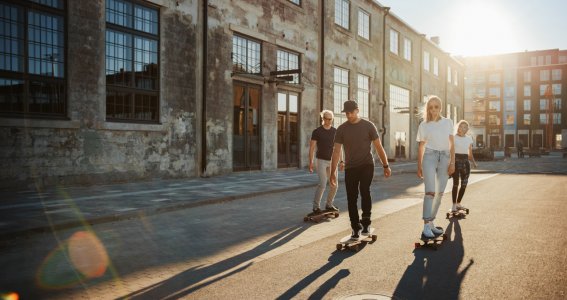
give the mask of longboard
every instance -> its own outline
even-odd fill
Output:
[[[469,209],[467,208],[464,208],[460,209],[455,212],[454,212],[451,210],[449,210],[446,214],[446,218],[448,219],[454,217],[462,218],[469,214]]]
[[[337,211],[321,211],[321,213],[311,216],[306,215],[303,220],[306,222],[311,221],[317,223],[321,222],[324,219],[332,218],[336,218],[339,216],[339,212]]]
[[[448,238],[446,234],[445,233],[434,236],[436,237],[431,238],[424,236],[422,232],[420,239],[422,241],[420,242],[416,242],[414,245],[416,249],[419,248],[425,247],[432,248],[437,251],[439,245]],[[441,227],[437,227],[435,228],[442,229],[442,227]]]
[[[359,238],[356,239],[352,239],[350,234],[342,238],[336,245],[337,250],[342,251],[340,250],[347,249],[351,250],[356,251],[356,252],[360,250],[361,245],[364,243],[372,243],[377,240],[377,235],[373,234],[375,228],[370,228],[369,233],[364,235],[362,234],[359,235]]]

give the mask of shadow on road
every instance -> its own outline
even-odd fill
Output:
[[[449,238],[440,246],[438,251],[426,248],[419,248],[414,251],[415,258],[413,263],[407,267],[394,292],[394,297],[402,299],[458,299],[462,282],[467,272],[475,261],[471,259],[465,267],[459,272],[464,256],[463,238],[459,221],[455,219],[451,219],[449,224],[445,231]],[[454,230],[454,235],[452,239],[451,238]]]
[[[304,226],[293,226],[274,236],[252,249],[235,256],[205,267],[196,267],[189,269],[170,278],[147,287],[122,297],[126,299],[178,299],[209,285],[238,273],[250,267],[253,263],[251,260],[283,245],[303,232],[307,228]]]
[[[278,300],[291,299],[297,296],[302,290],[308,286],[318,278],[334,268],[341,264],[343,260],[353,255],[356,252],[346,251],[335,251],[330,256],[327,263],[320,268],[301,280],[277,298]],[[351,272],[347,269],[341,269],[318,288],[308,299],[323,299],[326,294],[337,285],[340,280],[349,276]]]

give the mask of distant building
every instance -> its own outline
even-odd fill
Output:
[[[465,58],[466,70],[466,76],[465,118],[471,121],[476,142],[476,147],[488,147],[501,150],[516,147],[518,141],[522,141],[523,147],[554,149],[562,148],[561,144],[563,139],[562,134],[567,134],[567,93],[563,87],[567,85],[567,50],[552,49],[548,50]]]

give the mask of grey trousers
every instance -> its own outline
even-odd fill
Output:
[[[316,190],[313,201],[313,209],[320,208],[320,204],[322,197],[330,178],[330,169],[331,161],[327,160],[317,159],[316,171],[318,175],[319,179],[319,183]],[[326,202],[326,206],[332,205],[338,188],[338,184],[334,187],[329,184],[330,189],[327,196]]]

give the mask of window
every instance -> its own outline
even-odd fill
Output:
[[[412,112],[408,110],[410,105],[409,98],[410,100],[410,94],[409,90],[390,84],[390,112],[402,113],[402,112],[407,111]]]
[[[300,62],[298,54],[283,50],[277,50],[277,61],[276,70],[278,71],[291,70],[295,70],[299,69]],[[299,84],[300,82],[299,74],[292,74],[293,80],[288,83]],[[285,76],[287,75],[282,75]]]
[[[524,85],[524,96],[531,96],[531,86],[529,85]]]
[[[358,34],[359,36],[365,38],[363,39],[369,40],[370,38],[370,15],[366,12],[362,10],[359,10],[358,15]]]
[[[454,70],[453,82],[455,86],[458,86],[458,70]]]
[[[550,79],[550,70],[540,70],[540,81],[549,81]]]
[[[540,111],[547,110],[549,109],[549,101],[546,99],[540,99],[540,103],[539,107]]]
[[[438,59],[439,58],[435,57],[433,59],[433,72],[435,76],[438,76],[439,74],[439,66]]]
[[[537,64],[537,57],[533,56],[534,57],[530,57],[530,65],[532,66],[536,66]]]
[[[451,67],[449,66],[447,66],[447,82],[450,83],[451,83],[452,79],[451,80],[452,72]]]
[[[490,87],[489,90],[489,97],[494,98],[499,98],[501,94],[500,95],[501,91],[499,87]]]
[[[557,81],[562,79],[562,70],[560,69],[553,69],[552,72],[552,80]]]
[[[237,35],[233,35],[233,49],[232,53],[233,71],[238,73],[261,74],[261,44],[255,41]]]
[[[545,59],[546,65],[552,64],[551,63],[551,57],[550,55],[546,55]]]
[[[499,112],[500,110],[500,101],[496,100],[498,101],[489,101],[489,111],[494,112]]]
[[[553,113],[553,124],[557,125],[561,124],[561,113]]]
[[[390,29],[390,50],[391,52],[396,54],[396,56],[399,52],[398,51],[399,44],[398,46],[398,32],[392,29]]]
[[[411,55],[412,57],[412,41],[406,38],[404,38],[404,59],[408,60],[406,61],[410,61],[412,60]]]
[[[113,121],[137,121],[157,123],[159,119],[159,14],[158,8],[142,5],[137,2],[118,0],[106,0],[106,83],[107,87],[106,96],[106,119]]]
[[[540,113],[540,124],[548,124],[549,114],[545,113]]]
[[[506,125],[514,125],[514,115],[512,114],[507,114],[506,117]]]
[[[349,100],[349,71],[343,68],[335,67],[334,70],[334,90],[333,88],[334,96],[333,94],[334,100],[334,106],[335,118],[342,116],[342,106],[345,101]],[[341,120],[338,119],[336,124],[342,124]]]
[[[561,84],[552,84],[552,87],[553,95],[561,95]]]
[[[530,125],[531,123],[531,114],[524,114],[523,117],[523,124],[526,125]]]
[[[501,76],[500,73],[491,73],[493,74],[489,74],[489,84],[500,84],[501,80]]]
[[[523,103],[523,107],[524,111],[530,111],[531,109],[531,100],[524,100]]]
[[[291,2],[299,6],[301,4],[300,0],[288,0]]]
[[[65,8],[63,0],[53,1],[36,1],[17,1],[18,5],[0,2],[0,87],[3,91],[0,95],[0,112],[12,117],[34,116],[39,117],[65,117],[67,113],[67,107],[65,79],[65,26],[64,22]]]
[[[367,119],[369,118],[369,77],[358,73],[357,98],[358,103],[360,116]]]
[[[531,82],[531,71],[524,71],[523,78],[524,78],[524,82]]]
[[[561,98],[555,98],[554,101],[554,105],[553,109],[556,110],[561,110],[562,108],[562,103]]]
[[[335,0],[335,23],[340,26],[346,29],[349,29],[349,1],[345,0]]]
[[[426,51],[424,51],[423,55],[423,67],[425,71],[429,72],[430,68],[430,53]]]
[[[515,102],[513,101],[507,100],[509,101],[505,101],[505,110],[508,111],[514,111],[515,109]]]
[[[489,115],[489,125],[500,125],[500,118],[496,115]]]
[[[540,87],[540,94],[538,95],[543,96],[545,96],[546,92],[547,89],[549,85],[547,84],[541,84]]]

